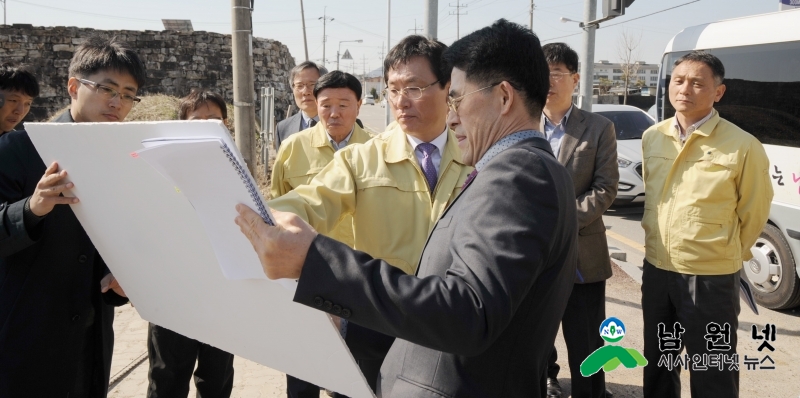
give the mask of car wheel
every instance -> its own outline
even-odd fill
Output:
[[[744,263],[743,267],[754,288],[753,293],[759,305],[774,310],[791,308],[800,305],[800,279],[797,274],[794,259],[790,249],[780,229],[771,224],[767,224],[751,250],[754,258]]]

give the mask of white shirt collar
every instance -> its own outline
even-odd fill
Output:
[[[306,125],[308,125],[309,121],[312,120],[319,122],[319,115],[316,116],[312,118],[313,117],[308,116],[305,112],[301,110],[301,117]]]
[[[350,133],[339,143],[337,144],[335,140],[330,135],[326,128],[326,135],[329,141],[336,150],[340,149],[346,146],[351,138],[354,131],[355,124],[351,129]]]
[[[436,138],[430,142],[432,144],[436,146],[440,154],[442,154],[448,138],[447,129],[446,126],[442,133]],[[416,150],[416,147],[420,144],[424,142],[414,137],[409,134],[406,134],[409,143],[412,147],[412,149]]]
[[[709,114],[702,119],[683,130],[678,121],[677,116],[673,117],[672,127],[676,132],[678,137],[681,141],[685,141],[692,133],[712,118],[716,110],[712,108]]]
[[[572,111],[574,107],[573,103],[565,114],[561,121],[557,124],[553,123],[542,111],[542,114],[545,119],[545,124],[549,124],[555,127],[556,126],[560,124],[560,125],[565,126]]]

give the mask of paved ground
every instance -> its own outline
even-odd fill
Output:
[[[379,103],[375,105],[362,105],[359,114],[359,118],[364,124],[366,129],[374,133],[378,133],[383,132],[386,125],[385,120],[385,108],[381,107]]]

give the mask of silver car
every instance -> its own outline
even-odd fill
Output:
[[[605,117],[614,123],[617,139],[618,163],[620,176],[617,196],[613,205],[619,205],[644,201],[644,187],[642,177],[641,137],[644,132],[655,123],[654,119],[645,112],[638,108],[626,105],[616,105],[596,104],[592,106],[592,112]]]

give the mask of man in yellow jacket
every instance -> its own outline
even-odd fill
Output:
[[[419,36],[409,36],[392,49],[384,62],[390,105],[398,123],[394,128],[379,135],[363,145],[349,146],[337,152],[332,161],[307,185],[303,185],[268,203],[272,208],[297,214],[307,221],[319,232],[325,234],[333,230],[344,216],[353,215],[354,248],[386,261],[410,274],[415,272],[419,256],[431,227],[458,193],[472,168],[463,164],[456,140],[446,124],[449,77],[440,71],[441,57],[445,45]]]
[[[724,67],[719,59],[707,52],[693,51],[675,62],[669,86],[669,99],[676,111],[675,116],[650,128],[643,136],[643,174],[645,186],[645,208],[642,224],[645,231],[646,254],[642,279],[642,305],[644,320],[645,357],[649,361],[644,370],[644,397],[679,397],[681,390],[679,375],[680,366],[672,366],[684,345],[690,358],[692,397],[738,397],[739,374],[736,354],[739,304],[739,273],[743,262],[751,258],[750,248],[755,242],[767,220],[773,193],[768,173],[769,161],[762,145],[756,138],[719,116],[713,106],[724,94]]]
[[[446,126],[450,74],[443,72],[441,57],[446,45],[417,35],[406,37],[391,50],[384,61],[385,78],[387,85],[386,95],[398,125],[362,145],[349,146],[337,152],[331,162],[307,185],[302,185],[285,195],[268,203],[271,208],[297,214],[322,234],[329,234],[345,216],[352,216],[354,239],[352,247],[387,262],[409,274],[414,274],[429,232],[446,208],[461,191],[462,186],[473,168],[463,164],[455,136]],[[359,362],[372,361],[371,370],[361,367],[371,387],[375,388],[381,362],[393,339],[385,340],[351,324],[347,328],[346,340],[354,356]]]
[[[351,144],[363,144],[373,137],[356,123],[361,103],[362,86],[355,76],[341,71],[334,71],[320,77],[313,91],[321,122],[299,133],[289,136],[279,150],[272,170],[270,192],[272,198],[278,198],[300,186],[307,184],[333,159],[335,152]],[[348,215],[343,217],[338,226],[327,235],[353,247],[352,216]]]

